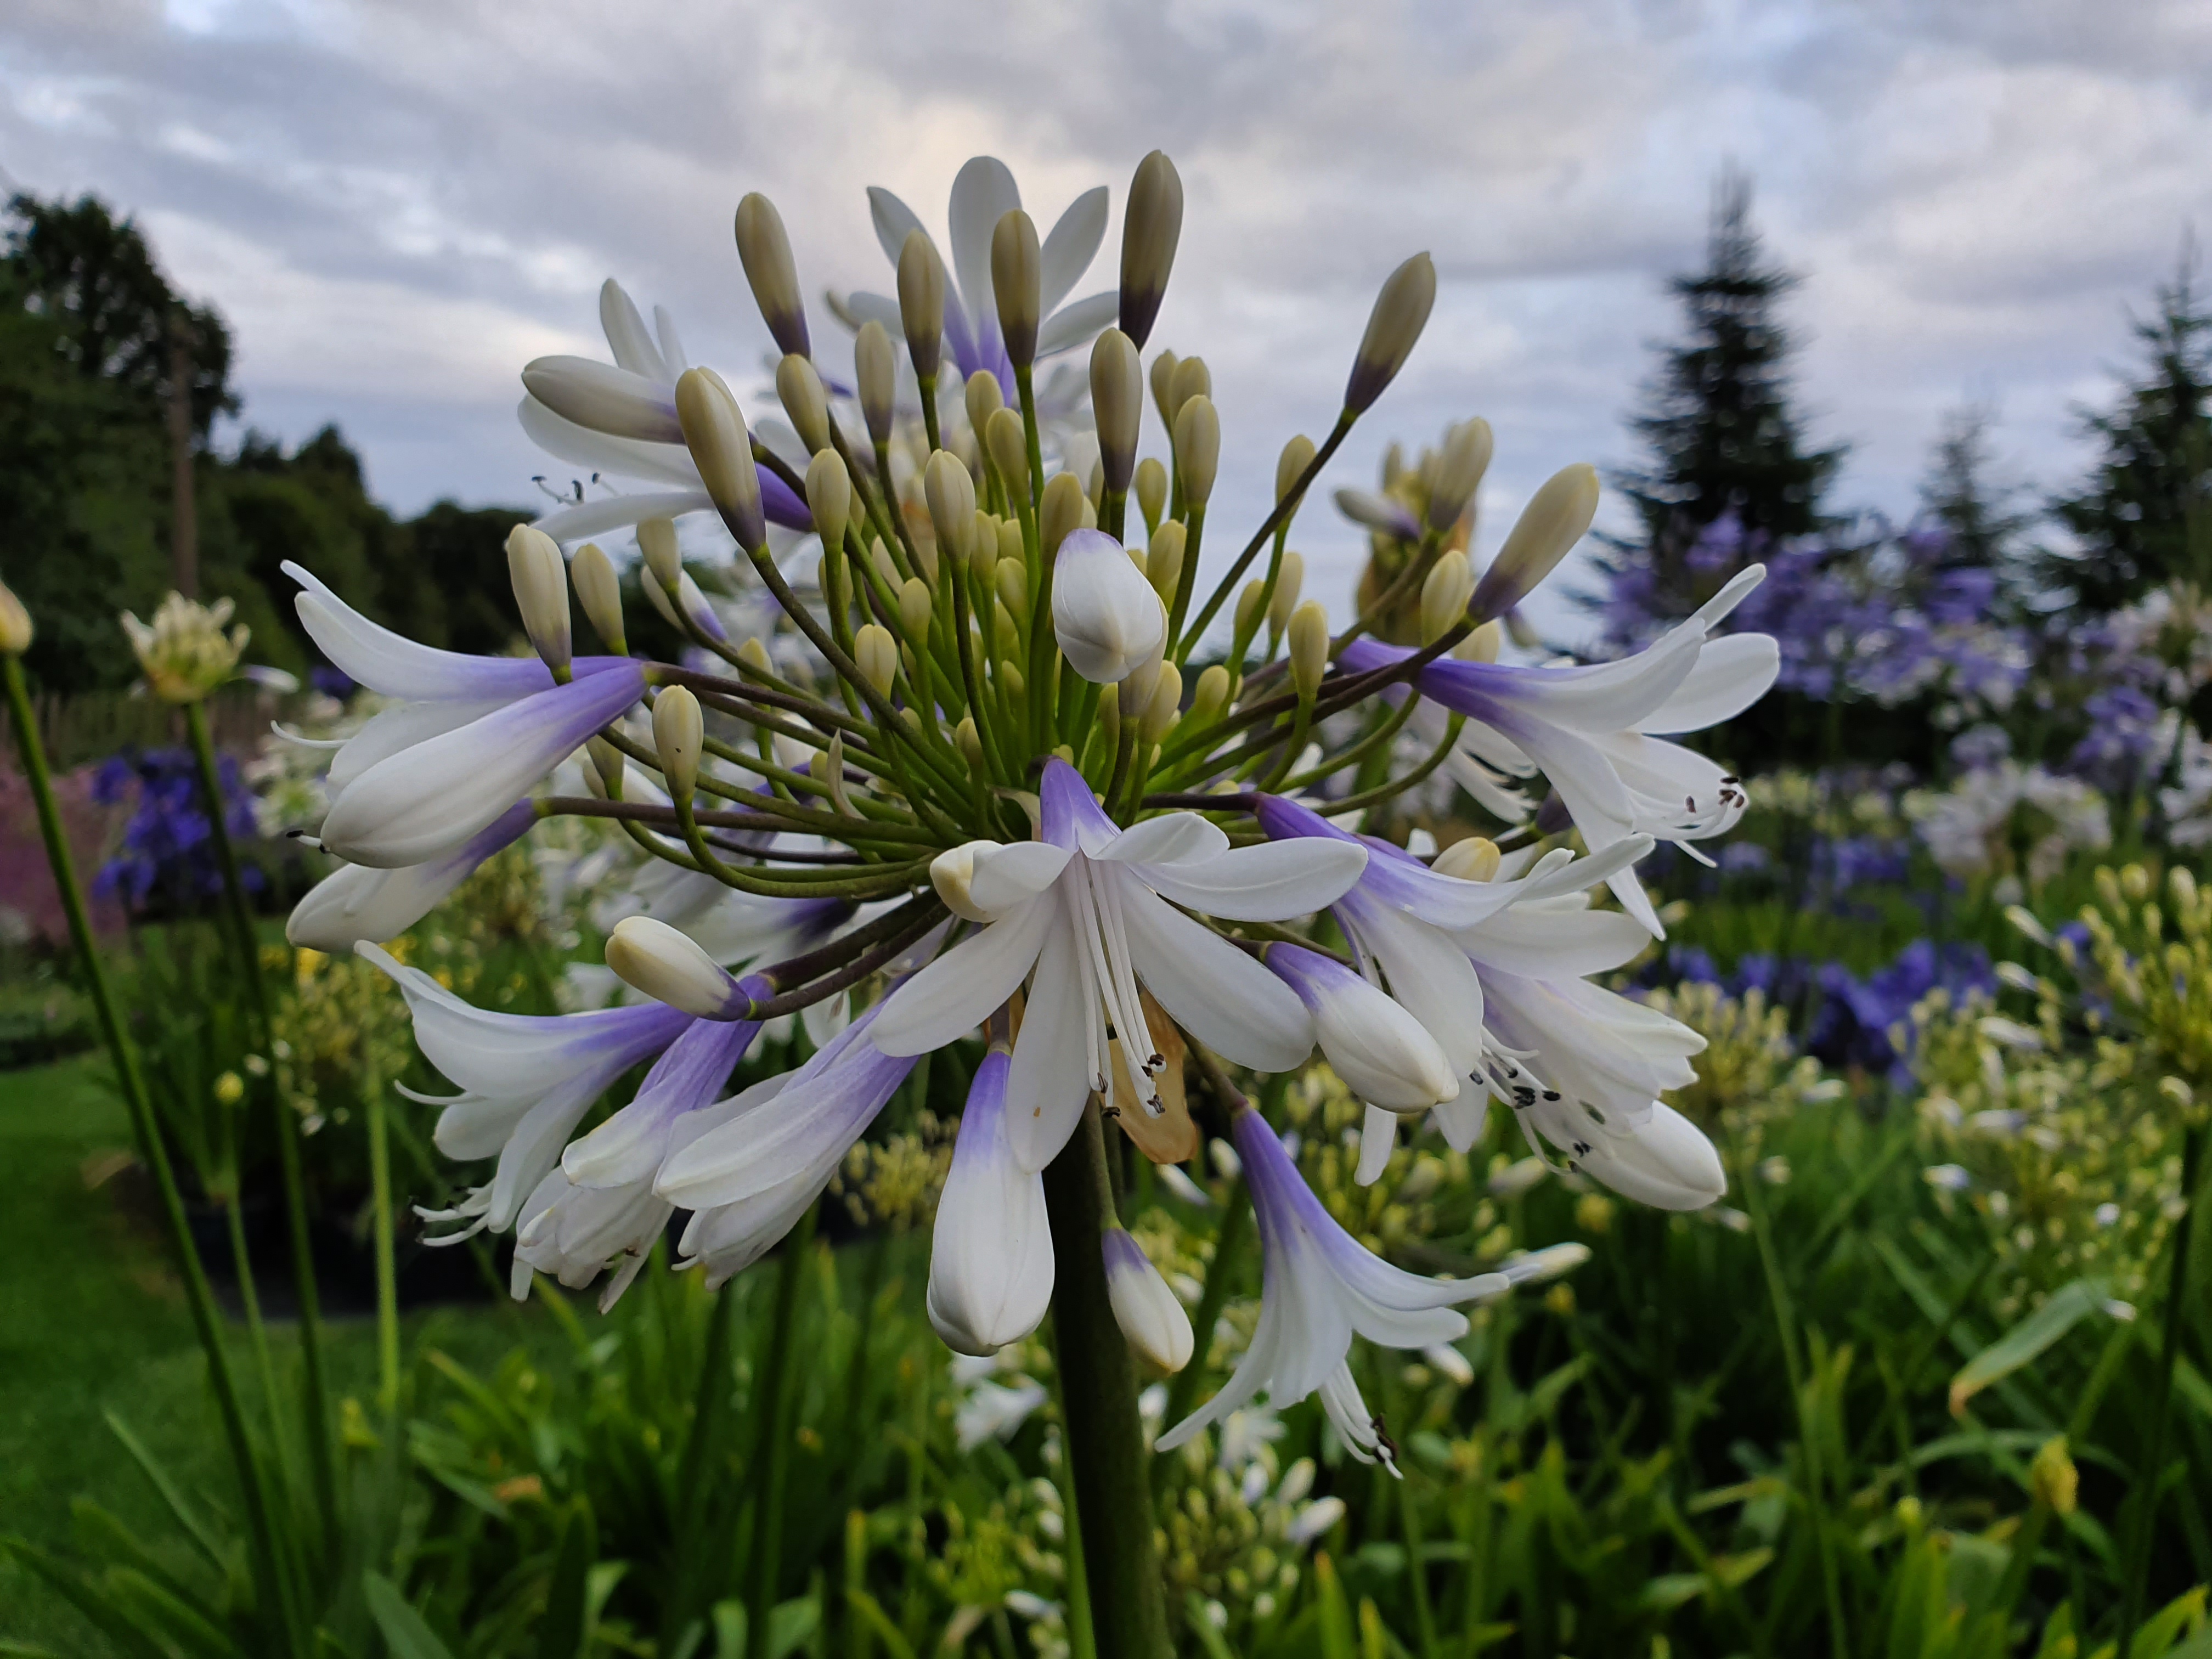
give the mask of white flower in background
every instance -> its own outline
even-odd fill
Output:
[[[1904,810],[1937,864],[1946,873],[1963,879],[1996,872],[2039,886],[2058,872],[2072,850],[2104,851],[2112,844],[2110,818],[2104,798],[2084,782],[2005,757],[1966,771],[1945,792],[1915,791],[1905,797]],[[2024,831],[2029,847],[2024,867],[2014,869],[2016,832]]]
[[[988,925],[917,974],[884,1005],[874,1042],[887,1053],[912,1056],[939,1048],[973,1030],[1030,980],[1030,988],[1009,1079],[1011,1145],[1024,1167],[1042,1170],[1068,1139],[1090,1091],[1111,1092],[1109,1025],[1123,1036],[1135,1085],[1149,1095],[1127,1107],[1160,1111],[1150,1079],[1162,1064],[1157,1039],[1127,1046],[1127,1034],[1150,1032],[1137,990],[1140,981],[1175,1022],[1229,1061],[1268,1072],[1295,1067],[1312,1048],[1312,1021],[1297,996],[1256,961],[1175,907],[1236,919],[1276,920],[1312,913],[1343,893],[1366,862],[1364,848],[1322,841],[1231,849],[1221,830],[1193,813],[1170,813],[1122,830],[1101,811],[1079,773],[1055,758],[1044,766],[1039,841],[1007,846],[974,843],[940,857],[939,891],[957,914]]]
[[[234,606],[228,597],[205,606],[172,591],[155,611],[150,626],[127,611],[119,618],[152,694],[161,701],[179,704],[201,701],[236,672],[238,661],[251,635],[244,623],[226,629]]]

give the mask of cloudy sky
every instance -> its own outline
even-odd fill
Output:
[[[1492,538],[1534,482],[1568,460],[1631,459],[1621,421],[1672,315],[1662,278],[1698,258],[1712,177],[1730,161],[1751,172],[1771,246],[1808,278],[1792,304],[1813,434],[1854,446],[1837,500],[1905,513],[1942,412],[1970,398],[1991,404],[2008,469],[2047,485],[2081,465],[2069,404],[2104,397],[2127,351],[2125,315],[2172,266],[2187,227],[2212,222],[2212,9],[2193,0],[1159,0],[614,5],[566,0],[13,0],[0,27],[0,167],[9,185],[51,195],[93,191],[139,214],[175,279],[231,319],[248,421],[295,440],[334,418],[366,455],[373,489],[402,512],[441,497],[524,502],[544,462],[514,425],[519,366],[545,352],[598,354],[595,289],[607,274],[677,313],[694,356],[750,373],[768,342],[738,271],[729,225],[737,198],[759,188],[781,204],[809,286],[889,288],[863,189],[888,185],[939,228],[952,174],[974,153],[1005,158],[1042,223],[1094,183],[1114,188],[1114,225],[1088,289],[1111,283],[1123,187],[1146,149],[1174,156],[1188,195],[1183,249],[1154,343],[1206,356],[1224,421],[1224,523],[1258,508],[1283,437],[1327,427],[1375,285],[1407,252],[1431,250],[1442,280],[1428,337],[1328,482],[1364,482],[1388,435],[1417,443],[1463,414],[1488,416],[1499,437],[1483,510]],[[1357,538],[1322,511],[1299,528],[1334,604],[1348,583]]]

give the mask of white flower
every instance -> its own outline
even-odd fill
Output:
[[[955,1413],[956,1441],[961,1451],[970,1451],[989,1438],[1010,1439],[1030,1414],[1048,1399],[1046,1389],[1031,1382],[1011,1387],[981,1381],[972,1387]]]
[[[1048,1311],[1054,1278],[1054,1257],[1041,1175],[1022,1169],[1013,1158],[1006,1132],[1008,1050],[994,1043],[976,1072],[959,1124],[952,1162],[936,1212],[926,1307],[931,1323],[948,1346],[966,1355],[988,1355],[1036,1330]]]
[[[1118,1325],[1143,1364],[1152,1372],[1172,1374],[1183,1369],[1192,1357],[1195,1340],[1189,1319],[1164,1279],[1127,1231],[1117,1225],[1108,1228],[1103,1243],[1109,1302]]]
[[[1406,1008],[1369,981],[1327,956],[1300,946],[1279,944],[1266,947],[1267,964],[1292,987],[1314,1018],[1317,1038],[1327,1060],[1352,1092],[1374,1106],[1395,1112],[1422,1111],[1458,1095],[1461,1085],[1450,1062],[1430,1031]]]
[[[357,941],[384,942],[405,932],[466,880],[483,861],[524,836],[538,820],[532,803],[522,800],[454,850],[420,864],[394,870],[347,864],[319,883],[295,907],[286,924],[286,938],[293,945],[330,952],[349,951]]]
[[[1052,614],[1056,639],[1070,665],[1084,678],[1097,684],[1119,683],[1161,651],[1165,640],[1166,616],[1158,595],[1116,539],[1096,530],[1076,530],[1066,535],[1053,566]],[[1133,718],[1142,714],[1142,709],[1123,711]]]
[[[1103,813],[1076,770],[1057,759],[1047,762],[1041,786],[1041,841],[988,866],[994,883],[989,905],[980,904],[983,870],[969,878],[971,906],[990,923],[919,973],[884,1005],[874,1042],[886,1053],[915,1056],[962,1036],[1031,981],[1009,1079],[1011,1143],[1023,1167],[1041,1170],[1066,1140],[1091,1091],[1109,1091],[1109,1027],[1122,1036],[1145,1091],[1161,1064],[1157,1042],[1127,1044],[1127,1033],[1150,1033],[1137,990],[1140,981],[1177,1024],[1231,1062],[1270,1072],[1291,1069],[1311,1050],[1312,1021],[1296,995],[1256,961],[1175,908],[1176,903],[1231,919],[1274,920],[1310,913],[1340,895],[1366,863],[1364,848],[1321,842],[1231,849],[1218,828],[1192,813],[1165,814],[1122,831]],[[1158,1112],[1155,1090],[1149,1100],[1127,1104]]]

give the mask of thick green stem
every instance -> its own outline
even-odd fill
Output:
[[[133,1048],[118,1015],[91,928],[82,890],[66,840],[19,657],[0,654],[0,669],[21,763],[30,787],[51,867],[100,1026],[108,1047],[141,1156],[151,1174],[198,1339],[207,1357],[210,1381],[246,1512],[257,1601],[286,1632],[294,1651],[306,1653],[308,1645],[277,1560],[272,1517],[226,1349],[213,1295],[191,1237],[185,1207]]]
[[[2118,1653],[2128,1655],[2144,1609],[2155,1529],[2154,1524],[2162,1485],[2164,1454],[2175,1374],[2188,1310],[2185,1298],[2192,1231],[2208,1126],[2197,1121],[2185,1131],[2181,1189],[2185,1207],[2174,1225],[2171,1241],[2172,1255],[2168,1291],[2160,1320],[2161,1348],[2158,1381],[2152,1404],[2145,1455],[2139,1467],[2136,1511],[2130,1527],[2126,1580],[2120,1616]]]
[[[296,1121],[282,1096],[271,1091],[271,1115],[286,1211],[302,1363],[301,1409],[317,1505],[325,1541],[334,1548],[339,1527],[334,1437],[331,1430],[319,1299]],[[253,931],[234,848],[224,820],[218,768],[202,704],[185,704],[185,719],[225,883],[226,899],[243,954],[241,964],[265,1043],[275,1041]]]
[[[1114,1220],[1106,1206],[1106,1157],[1100,1114],[1094,1097],[1071,1141],[1044,1174],[1056,1267],[1053,1316],[1060,1391],[1094,1627],[1102,1659],[1164,1659],[1171,1651],[1160,1566],[1157,1556],[1147,1467],[1150,1458],[1137,1403],[1137,1376],[1131,1352],[1111,1310],[1103,1266],[1103,1231]]]

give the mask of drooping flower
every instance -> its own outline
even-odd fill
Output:
[[[440,1152],[459,1161],[497,1156],[495,1174],[451,1211],[423,1213],[425,1221],[463,1223],[460,1231],[434,1242],[450,1243],[483,1230],[500,1231],[513,1224],[525,1201],[556,1164],[574,1127],[605,1089],[629,1067],[666,1049],[694,1023],[690,1017],[658,1002],[561,1017],[507,1015],[475,1008],[420,969],[403,965],[377,945],[363,941],[355,950],[392,979],[406,998],[418,1046],[429,1063],[463,1091],[444,1098],[405,1092],[410,1097],[442,1108],[432,1139]]]
[[[1159,1272],[1126,1230],[1112,1225],[1104,1233],[1103,1246],[1109,1303],[1121,1331],[1146,1369],[1158,1375],[1181,1371],[1189,1362],[1194,1350],[1194,1334],[1188,1315]]]
[[[486,860],[522,837],[538,820],[531,802],[519,801],[487,827],[452,850],[422,863],[394,869],[346,864],[316,885],[297,903],[286,924],[286,939],[294,945],[331,952],[349,951],[358,940],[382,943],[406,931],[464,883]]]
[[[1030,981],[1029,999],[1012,1060],[1010,1141],[1024,1168],[1042,1170],[1068,1138],[1091,1091],[1110,1091],[1109,1040],[1115,1033],[1151,1033],[1137,991],[1140,981],[1176,1024],[1230,1061],[1270,1073],[1296,1066],[1312,1048],[1313,1022],[1297,997],[1256,961],[1176,908],[1177,904],[1226,919],[1275,921],[1310,913],[1341,896],[1366,862],[1364,848],[1322,840],[1231,849],[1219,829],[1193,813],[1168,813],[1122,830],[1104,814],[1074,769],[1054,758],[1042,770],[1040,841],[1008,847],[975,842],[940,857],[939,890],[958,914],[988,925],[917,974],[886,1003],[873,1040],[886,1053],[915,1056],[964,1036]],[[1129,1047],[1146,1100],[1126,1104],[1158,1110],[1149,1079],[1162,1065],[1156,1040]]]
[[[1554,787],[1594,854],[1638,835],[1680,844],[1717,836],[1733,827],[1748,802],[1740,781],[1718,764],[1663,738],[1708,727],[1741,712],[1771,686],[1779,660],[1773,640],[1762,635],[1710,635],[1764,576],[1764,568],[1754,565],[1738,574],[1702,610],[1639,653],[1617,662],[1583,667],[1550,668],[1445,659],[1424,665],[1415,681],[1421,696],[1466,718],[1459,740],[1465,755],[1492,774],[1525,777],[1540,769]],[[1624,907],[1658,938],[1665,932],[1632,867],[1622,866],[1607,879]],[[1346,671],[1362,673],[1402,659],[1411,652],[1363,638],[1346,646],[1339,660]]]
[[[1054,1261],[1042,1176],[1017,1164],[1007,1135],[1007,1080],[1012,1064],[1009,1048],[994,1042],[977,1070],[960,1121],[951,1165],[937,1207],[926,1307],[932,1324],[951,1348],[972,1356],[991,1353],[1034,1331],[1048,1310],[1054,1279]]]

